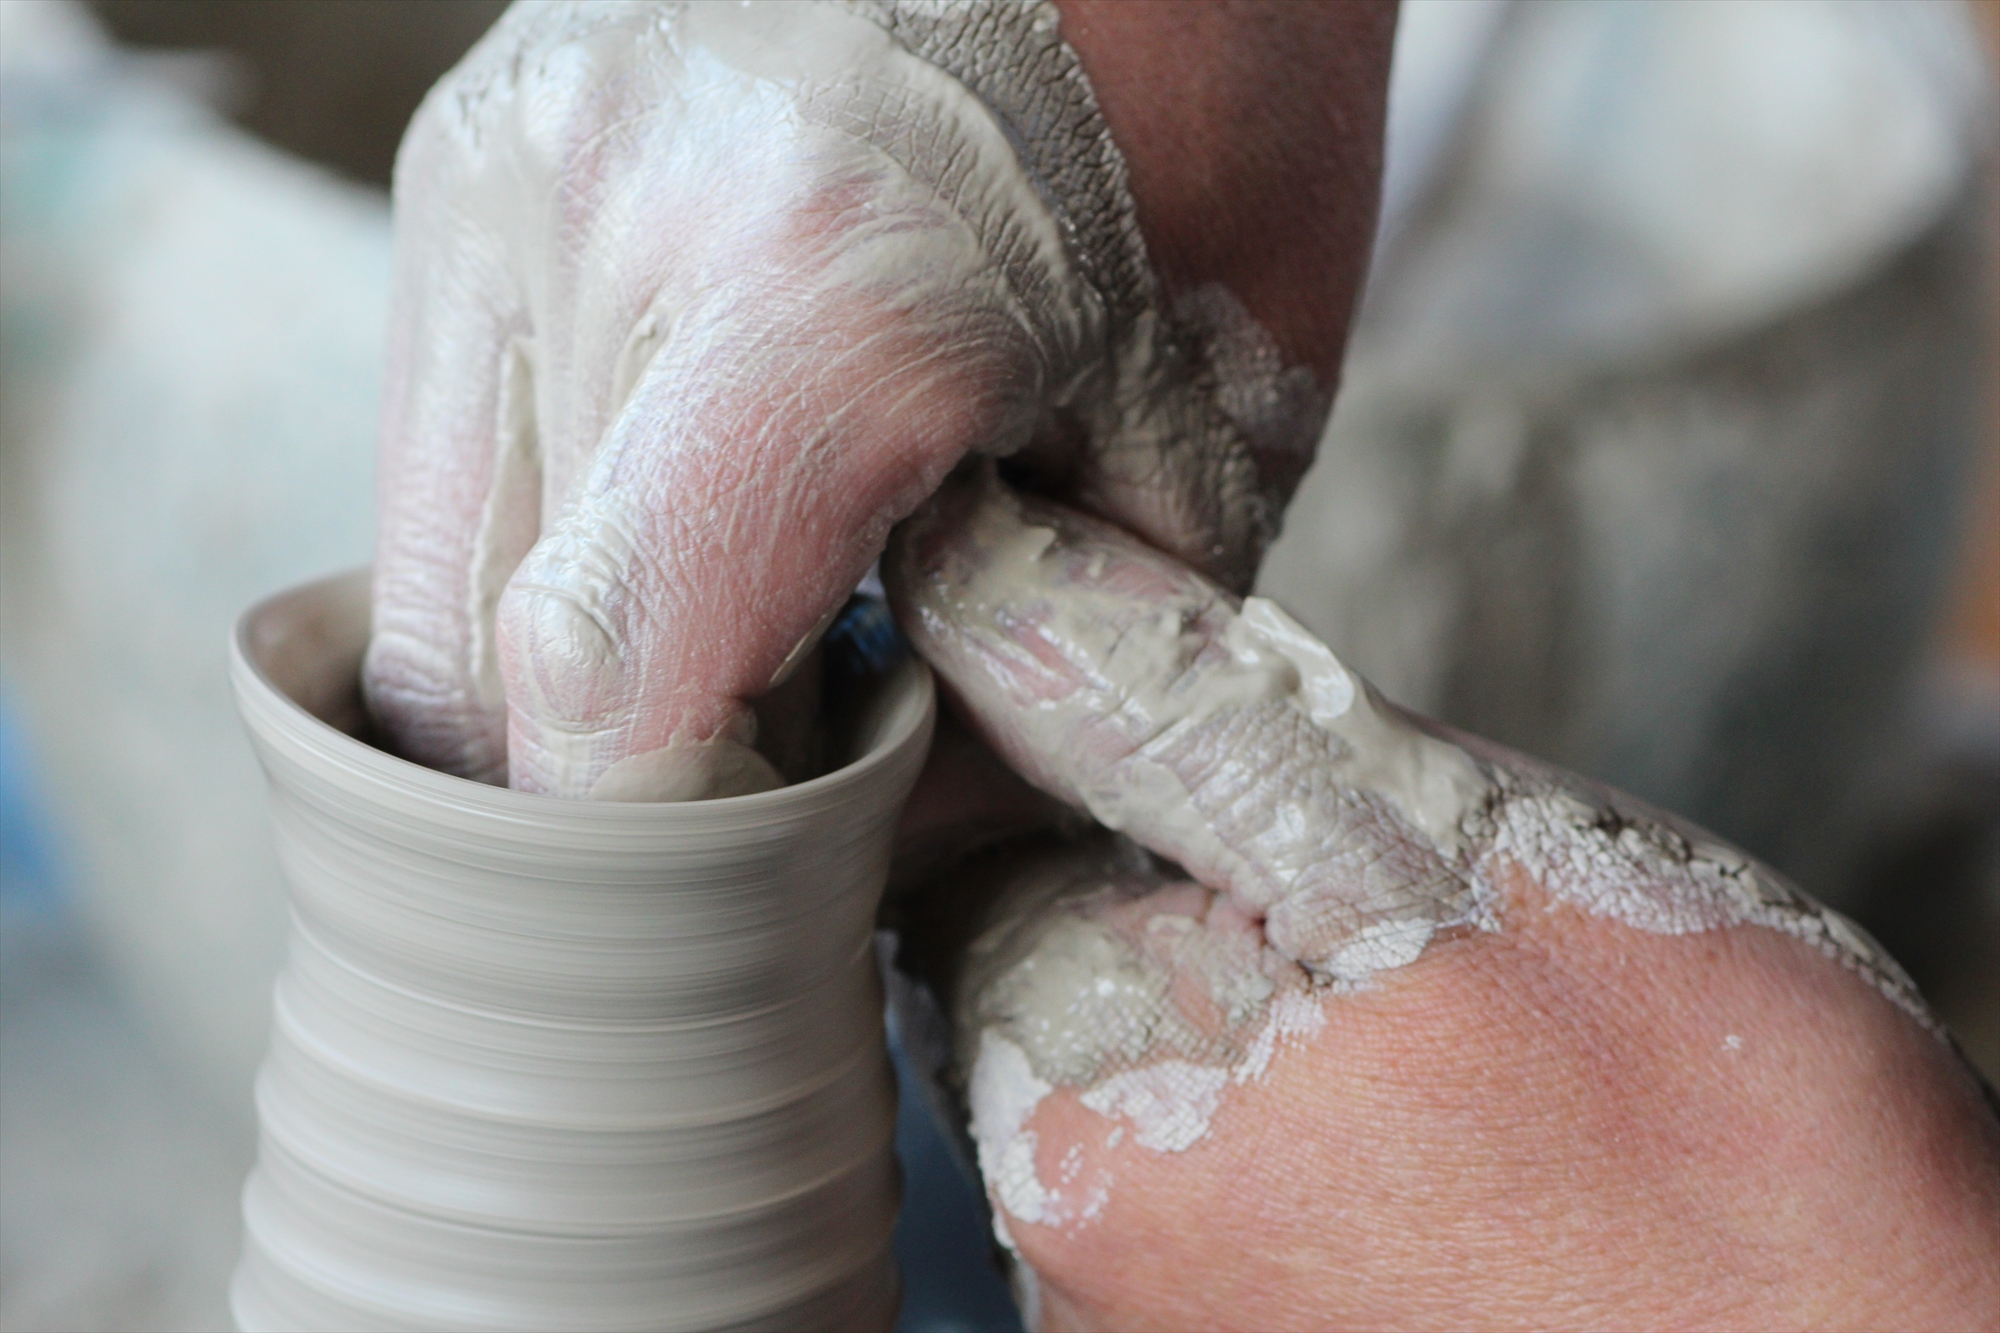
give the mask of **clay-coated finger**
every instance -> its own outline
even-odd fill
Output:
[[[1136,319],[1111,359],[1106,389],[1077,403],[1073,444],[1033,450],[1021,463],[1041,491],[1112,522],[1233,591],[1246,591],[1279,527],[1285,506],[1310,463],[1331,402],[1331,392],[1305,365],[1289,365],[1271,335],[1226,287],[1210,282],[1179,298],[1168,312],[1149,311]]]
[[[457,173],[457,146],[432,117],[419,116],[399,158],[397,248],[383,424],[378,454],[378,513],[373,632],[364,667],[364,688],[379,729],[394,749],[417,762],[465,777],[503,783],[506,771],[504,698],[490,631],[493,608],[506,578],[539,533],[540,473],[534,452],[532,387],[521,348],[527,318],[508,262],[507,239],[444,186]]]
[[[1468,919],[1475,909],[1465,820],[1483,810],[1491,784],[1469,755],[1411,726],[1274,605],[1254,598],[1242,603],[1203,577],[1106,523],[1009,490],[986,469],[960,475],[900,531],[883,569],[900,620],[982,734],[1028,779],[1135,839],[1263,918],[1274,946],[1325,975],[1357,978],[1416,955],[1438,927]]]
[[[1033,353],[981,309],[932,304],[924,317],[864,300],[796,299],[746,283],[681,314],[674,342],[654,358],[574,495],[517,572],[499,608],[511,720],[510,749],[513,785],[553,794],[618,799],[689,799],[775,786],[776,773],[759,769],[748,704],[784,679],[876,557],[892,521],[910,510],[966,450],[988,445],[1035,390]]]

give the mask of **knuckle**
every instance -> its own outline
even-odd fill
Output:
[[[578,559],[539,546],[508,584],[499,601],[496,616],[502,670],[511,702],[544,725],[569,730],[595,729],[627,705],[627,650],[633,598],[622,572],[606,558],[601,543],[587,540],[569,543]]]

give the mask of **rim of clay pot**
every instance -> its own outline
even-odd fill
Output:
[[[362,568],[283,591],[245,612],[231,641],[231,674],[241,712],[272,789],[273,825],[295,915],[290,957],[276,987],[273,1043],[257,1088],[264,1147],[245,1194],[246,1246],[231,1300],[244,1327],[889,1327],[894,1312],[895,1087],[882,1037],[882,999],[870,944],[899,809],[926,758],[937,693],[929,670],[913,657],[882,673],[828,672],[827,741],[842,768],[772,792],[682,804],[578,801],[525,793],[436,772],[372,746],[359,675],[369,636],[370,572]]]
[[[866,707],[871,715],[858,732],[853,760],[818,777],[769,791],[693,802],[665,803],[569,800],[513,790],[429,769],[364,740],[369,724],[359,690],[359,671],[368,636],[347,644],[354,619],[370,619],[371,566],[363,566],[286,589],[256,603],[240,617],[230,641],[230,675],[253,739],[296,752],[356,780],[477,816],[530,819],[545,830],[552,822],[583,833],[633,825],[666,832],[682,825],[712,833],[731,825],[754,826],[837,802],[841,793],[863,787],[877,770],[906,764],[917,732],[929,732],[936,706],[934,677],[914,655],[884,673],[884,683]],[[327,653],[336,652],[353,664],[329,672]]]

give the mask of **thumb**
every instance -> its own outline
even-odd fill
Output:
[[[891,306],[876,293],[772,292],[768,283],[759,292],[717,291],[680,317],[676,340],[650,364],[579,485],[511,579],[496,617],[509,713],[509,755],[513,785],[562,796],[630,800],[702,799],[778,786],[778,773],[753,749],[761,739],[749,705],[789,682],[812,682],[804,659],[879,551],[888,531],[965,453],[1005,436],[1034,392],[1040,365],[1023,338],[1005,336],[1003,308],[938,301]]]
[[[976,729],[1028,779],[1180,866],[1263,921],[1270,944],[1324,979],[1352,982],[1410,961],[1442,927],[1486,921],[1469,828],[1481,818],[1495,788],[1485,769],[1462,749],[1428,733],[1385,701],[1273,603],[1253,597],[1241,602],[1207,579],[1101,520],[1011,491],[984,467],[963,472],[899,530],[884,563],[884,578],[902,623]]]

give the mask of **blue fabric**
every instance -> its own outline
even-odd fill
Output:
[[[9,698],[0,693],[0,906],[10,915],[17,913],[46,914],[59,910],[63,900],[64,878],[45,816],[34,787],[31,749]]]
[[[903,1280],[903,1305],[896,1333],[1022,1333],[1023,1324],[992,1256],[994,1240],[981,1198],[958,1164],[931,1113],[899,1042],[892,1036],[890,1045],[900,1087],[896,1146],[904,1174],[903,1204],[893,1240]]]

